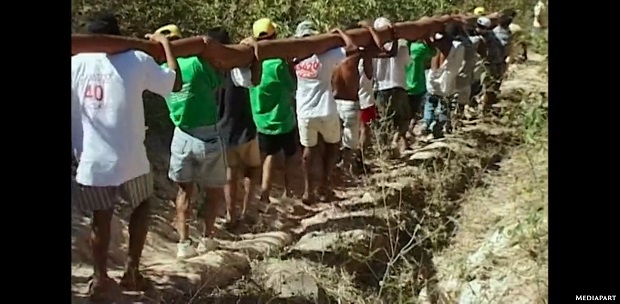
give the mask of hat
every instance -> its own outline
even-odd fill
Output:
[[[253,37],[256,38],[260,38],[269,37],[275,34],[276,32],[277,24],[274,23],[271,19],[267,18],[261,18],[254,22],[253,27]]]
[[[391,24],[390,20],[384,17],[380,17],[374,20],[373,26],[374,28],[378,28],[385,27],[391,25]],[[382,46],[386,49],[391,49],[393,44],[391,41],[389,42],[387,42]]]
[[[169,24],[160,28],[155,31],[156,34],[161,34],[165,36],[170,39],[171,38],[182,38],[182,35],[180,30],[177,26],[173,24]]]
[[[306,36],[315,35],[319,33],[319,31],[315,28],[317,28],[314,22],[306,20],[298,24],[295,32],[294,37],[298,37],[297,38]]]
[[[476,7],[474,10],[474,14],[478,16],[483,16],[481,15],[485,14],[485,10],[486,11],[484,7]]]
[[[378,17],[374,22],[373,27],[375,28],[379,28],[391,25],[391,24],[390,20],[384,17]]]
[[[491,26],[491,20],[489,18],[485,17],[479,17],[476,22],[478,26],[480,26],[484,28],[490,28]]]

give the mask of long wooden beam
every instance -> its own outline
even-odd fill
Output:
[[[218,69],[227,70],[237,67],[245,67],[255,60],[254,50],[249,46],[238,44],[223,45],[209,38],[205,44],[201,37],[192,37],[173,41],[172,45],[176,56],[181,57],[196,55],[200,55]],[[327,33],[301,38],[290,38],[260,41],[258,43],[258,61],[273,58],[303,58],[316,53],[321,53],[335,47],[344,46],[344,42],[338,34]],[[413,41],[426,38],[435,33],[441,31],[446,23],[453,21],[466,23],[475,22],[478,16],[468,15],[445,15],[437,17],[423,17],[417,21],[401,22],[394,23],[391,29],[385,27],[376,29],[382,42],[387,42],[402,39]],[[158,43],[145,40],[133,39],[130,45],[135,45],[137,49],[143,50],[158,60],[163,61],[163,50]],[[357,46],[368,46],[374,43],[368,30],[359,28],[346,31]],[[72,43],[76,43],[81,39],[88,39],[80,34],[72,34]],[[495,25],[499,15],[495,13],[488,16]]]

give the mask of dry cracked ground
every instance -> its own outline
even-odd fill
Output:
[[[541,303],[547,300],[547,179],[546,106],[547,76],[546,59],[533,54],[529,63],[511,66],[508,78],[503,85],[502,102],[496,106],[495,116],[464,119],[456,131],[440,140],[416,143],[411,151],[397,160],[383,161],[380,157],[369,163],[369,172],[357,183],[342,183],[337,192],[342,201],[305,206],[298,200],[272,198],[270,206],[255,206],[256,221],[235,234],[219,233],[221,249],[182,262],[175,259],[176,234],[172,225],[174,214],[172,202],[176,190],[166,177],[170,133],[148,134],[147,141],[151,160],[157,173],[156,187],[157,197],[143,259],[143,270],[155,287],[146,293],[135,294],[119,292],[113,295],[115,303]],[[92,258],[88,247],[89,219],[74,212],[72,219],[72,291],[74,303],[87,303],[86,291]],[[110,258],[111,276],[120,279],[127,243],[127,210],[121,210],[114,219]],[[197,225],[192,225],[192,236],[198,238]]]

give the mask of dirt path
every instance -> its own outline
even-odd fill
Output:
[[[342,299],[347,302],[368,303],[365,290],[390,291],[397,268],[395,262],[401,260],[416,264],[414,277],[419,278],[414,287],[419,292],[424,285],[436,279],[437,268],[434,264],[433,255],[448,246],[456,228],[454,220],[461,212],[461,196],[481,181],[482,174],[504,157],[515,144],[516,132],[512,122],[496,118],[466,121],[464,127],[443,139],[422,146],[419,142],[413,151],[398,161],[372,160],[373,170],[356,185],[343,186],[336,192],[343,200],[332,203],[319,203],[309,208],[296,199],[272,199],[271,206],[256,206],[268,210],[250,227],[245,227],[239,236],[221,234],[222,249],[182,262],[176,260],[176,234],[171,224],[174,217],[172,202],[176,189],[165,176],[168,159],[169,134],[147,137],[147,144],[150,158],[157,176],[156,181],[157,203],[152,216],[152,223],[142,261],[145,273],[156,285],[155,290],[142,294],[119,294],[116,303],[148,302],[247,303],[261,303],[262,296],[284,300],[296,299],[303,303],[326,303],[330,299]],[[91,260],[87,239],[89,232],[88,219],[74,212],[72,223],[72,287],[75,304],[84,301]],[[111,275],[120,279],[127,244],[126,211],[122,211],[114,219],[110,261]],[[520,67],[511,72],[514,80],[526,79],[537,86],[534,92],[543,92],[546,88],[545,79],[540,79],[540,63]],[[532,90],[532,86],[526,87],[508,79],[504,85],[506,90]],[[503,117],[508,117],[515,104],[509,97]],[[192,238],[198,238],[199,234],[195,224],[191,227]]]

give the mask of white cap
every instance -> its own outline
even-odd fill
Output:
[[[311,21],[305,20],[307,21],[303,21],[297,25],[297,27],[294,36],[298,38],[306,36],[315,35],[319,33],[318,31],[315,23]]]
[[[375,20],[373,26],[375,28],[379,28],[387,26],[392,24],[391,23],[390,20],[384,17],[380,17],[376,19]],[[387,42],[384,44],[384,48],[387,49],[391,49],[393,43],[391,42]]]
[[[384,17],[378,17],[374,22],[373,28],[380,28],[386,26],[391,25],[391,24],[390,20]]]
[[[485,17],[479,17],[476,22],[477,22],[478,25],[483,27],[486,28],[490,28],[491,26],[491,20],[489,18]]]

